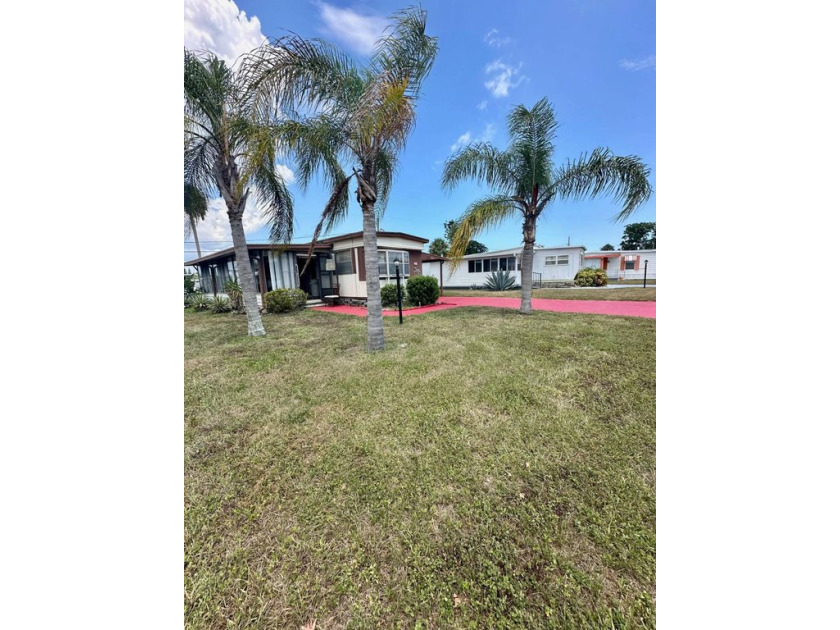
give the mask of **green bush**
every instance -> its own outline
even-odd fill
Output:
[[[202,293],[194,293],[190,298],[189,302],[191,307],[196,311],[202,311],[210,309],[210,301],[207,296]]]
[[[265,309],[270,313],[283,313],[302,308],[306,304],[307,298],[306,293],[299,289],[279,289],[265,293]]]
[[[227,297],[221,296],[216,296],[210,300],[209,308],[211,312],[217,314],[224,313],[228,313],[233,310],[232,303]]]
[[[233,310],[239,311],[243,309],[243,300],[242,291],[238,284],[232,279],[228,279],[224,285],[224,291],[228,296],[230,300],[230,305]]]
[[[516,284],[515,276],[508,271],[503,271],[499,270],[491,273],[484,285],[484,289],[490,291],[503,291],[515,288]]]
[[[607,276],[605,270],[590,268],[582,268],[576,275],[574,279],[575,286],[581,286],[585,287],[594,286],[607,286]]]
[[[384,307],[394,307],[398,305],[397,294],[397,288],[396,284],[384,284],[380,290],[382,305]],[[402,301],[405,306],[408,302],[405,286],[401,285]]]
[[[189,296],[196,293],[195,284],[195,276],[192,274],[184,274],[184,292],[185,296]]]
[[[294,308],[303,308],[306,304],[308,297],[305,291],[301,289],[294,289],[290,291],[290,297]]]
[[[424,276],[420,275],[411,277],[407,280],[406,285],[409,303],[413,306],[419,304],[423,306],[433,304],[435,304],[440,296],[440,292],[437,279],[431,276]]]

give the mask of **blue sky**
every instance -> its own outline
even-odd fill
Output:
[[[468,204],[489,191],[468,181],[449,194],[440,189],[442,162],[465,141],[487,140],[502,148],[506,146],[505,117],[512,107],[521,103],[529,107],[542,97],[550,99],[560,123],[556,144],[555,162],[575,157],[603,145],[620,154],[638,154],[652,169],[651,183],[656,190],[656,2],[645,0],[614,0],[551,2],[450,1],[440,0],[422,3],[428,14],[428,33],[439,37],[439,53],[418,104],[416,128],[403,154],[381,229],[408,232],[432,239],[443,235],[443,221],[459,217]],[[185,47],[210,49],[231,60],[267,38],[276,38],[289,31],[334,42],[363,62],[388,16],[409,4],[389,1],[343,2],[231,0],[185,0]],[[597,249],[607,242],[617,246],[626,222],[656,221],[656,195],[622,224],[612,220],[620,207],[609,198],[580,202],[555,202],[538,222],[537,243],[546,246],[570,243]],[[295,201],[295,242],[305,242],[311,235],[328,194],[321,186],[312,186],[304,193],[294,182],[294,172],[281,167],[288,176]],[[200,228],[203,252],[231,246],[222,203],[217,199],[210,216]],[[477,237],[491,249],[514,247],[521,243],[521,222],[510,221]],[[267,242],[267,233],[254,210],[245,220],[248,242]],[[361,214],[354,202],[347,219],[334,233],[361,230]],[[194,257],[194,244],[185,238],[185,260]]]

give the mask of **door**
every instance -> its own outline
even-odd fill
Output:
[[[299,273],[299,286],[310,298],[319,298],[321,295],[319,277],[319,264],[318,259],[315,255],[309,262],[308,267],[304,270],[306,263],[306,256],[297,258],[297,265]]]

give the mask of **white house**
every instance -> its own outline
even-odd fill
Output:
[[[647,262],[647,279],[656,279],[656,249],[651,250],[622,250],[586,252],[584,256],[584,266],[587,267],[605,270],[609,279],[619,279],[623,280],[636,279],[642,280],[645,275],[645,262]]]
[[[447,260],[431,260],[429,255],[424,255],[423,266],[423,274],[438,277],[442,273],[443,287],[452,289],[469,288],[474,285],[481,287],[493,272],[498,270],[511,272],[515,277],[517,285],[521,285],[521,263],[522,247],[468,255],[463,258],[452,271]],[[570,285],[583,264],[584,247],[579,246],[538,248],[534,250],[533,279],[536,286],[546,287]]]

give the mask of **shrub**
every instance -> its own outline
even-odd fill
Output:
[[[499,270],[491,273],[484,285],[484,289],[490,291],[503,291],[515,288],[516,284],[515,276],[508,271],[503,271]]]
[[[224,291],[228,296],[230,300],[230,305],[232,310],[240,311],[243,307],[243,300],[242,291],[239,285],[232,279],[228,279],[224,285]]]
[[[190,296],[196,292],[195,285],[195,276],[192,274],[184,274],[184,292],[185,296]]]
[[[265,293],[265,309],[270,313],[283,313],[302,308],[306,304],[307,298],[306,293],[299,289],[279,289]]]
[[[210,311],[215,314],[228,313],[233,310],[231,300],[223,296],[216,296],[210,300],[209,307]]]
[[[435,304],[440,296],[440,292],[437,279],[431,276],[425,276],[421,275],[411,277],[407,280],[406,285],[409,301],[412,306],[419,304],[423,306],[431,304]]]
[[[299,309],[305,307],[308,297],[306,292],[301,289],[291,289],[290,292],[290,298],[292,302],[293,308]]]
[[[190,306],[196,311],[202,311],[207,310],[210,306],[210,300],[202,293],[194,293],[190,299]]]
[[[381,298],[383,307],[393,307],[398,305],[397,294],[397,288],[396,284],[384,284],[380,290]],[[403,305],[408,302],[406,291],[404,286],[401,286],[402,299]]]
[[[585,287],[592,286],[607,286],[607,276],[605,270],[590,268],[582,268],[576,275],[574,279],[575,286],[581,286]]]

